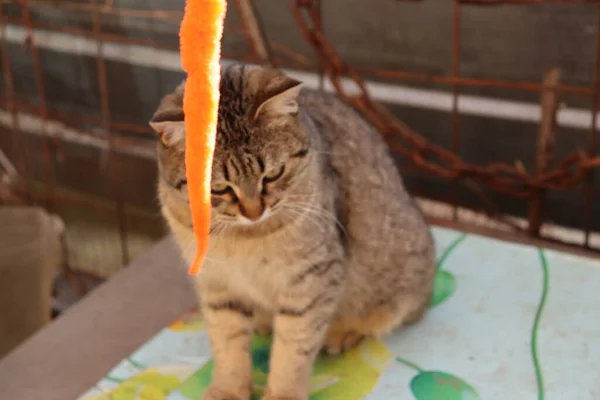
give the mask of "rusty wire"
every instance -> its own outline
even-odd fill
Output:
[[[513,5],[542,4],[564,4],[595,5],[600,5],[600,0],[457,0],[461,4],[467,5],[490,6]],[[427,1],[425,0],[395,0],[396,2],[417,3]],[[300,0],[302,2],[311,1],[313,0]]]
[[[108,154],[113,157],[114,162],[115,143],[114,136],[110,131],[110,125],[111,119],[106,68],[104,56],[104,43],[102,37],[101,8],[97,4],[97,0],[92,0],[91,6],[93,7],[92,17],[93,29],[96,37],[97,49],[97,55],[96,60],[98,84],[99,86],[102,117],[102,127],[104,132],[108,138]],[[129,262],[129,251],[127,229],[127,219],[123,197],[122,186],[122,181],[119,174],[115,174],[108,179],[110,179],[116,207],[117,220],[119,228],[119,236],[121,248],[122,263],[126,266]],[[115,158],[120,161],[120,158]],[[116,170],[120,169],[117,166]]]
[[[542,84],[535,82],[517,82],[494,79],[483,79],[426,74],[384,69],[356,69],[364,76],[394,80],[442,84],[463,87],[479,87],[515,89],[527,91],[542,91]],[[105,43],[112,43],[147,46],[158,49],[177,51],[178,47],[157,40],[136,38],[117,34],[103,32],[99,35],[92,30],[40,21],[30,21],[30,28],[66,33],[96,39],[100,37]],[[315,71],[315,66],[303,55],[280,44],[275,40],[268,38],[274,54],[273,63],[281,67]],[[73,125],[82,121],[95,126],[102,126],[102,121],[90,116],[71,114],[52,109],[48,104],[48,112],[53,119]],[[151,130],[144,124],[138,124],[122,121],[111,121],[111,129],[118,131],[135,134],[150,134]],[[554,88],[547,88],[563,93],[591,95],[595,92],[589,87],[581,86],[560,85]],[[235,55],[224,52],[223,58],[234,58],[243,62],[261,62],[260,57],[255,54]],[[48,7],[69,10],[71,6],[63,6],[64,2],[56,2],[46,3],[40,0],[30,0],[31,4],[44,4]],[[125,10],[109,6],[102,6],[102,13],[118,15],[138,10]],[[2,20],[6,23],[22,25],[23,21],[18,17],[3,15]],[[31,109],[35,107],[22,101],[15,106],[19,110]],[[0,93],[0,100],[5,108],[10,109],[12,99],[4,98]],[[177,15],[175,11],[169,10],[152,10],[157,13],[153,18],[160,20],[159,16],[169,12]],[[18,0],[2,0],[0,4],[17,4]],[[87,5],[79,7],[83,10],[95,9]],[[395,0],[399,2],[408,2],[412,0]],[[236,27],[231,27],[230,32]]]
[[[490,188],[516,197],[525,198],[531,197],[537,189],[550,189],[557,190],[571,188],[581,183],[588,175],[589,171],[600,166],[600,157],[593,157],[581,151],[570,154],[558,161],[553,169],[546,171],[538,176],[533,176],[517,166],[503,163],[494,163],[483,166],[467,164],[457,154],[429,141],[424,137],[393,116],[371,98],[362,74],[353,66],[343,61],[322,32],[315,27],[319,18],[311,4],[315,1],[297,0],[292,2],[292,9],[297,23],[306,40],[316,49],[320,60],[325,67],[325,71],[340,98],[360,111],[385,136],[392,147],[422,169],[450,180],[470,178],[482,183]],[[360,90],[360,94],[351,96],[345,88],[344,79],[350,79]]]
[[[30,32],[28,39],[24,44],[31,53],[34,65],[35,75],[34,77],[37,94],[37,99],[39,104],[38,113],[42,120],[42,125],[41,129],[43,140],[43,145],[45,168],[44,167],[45,183],[45,204],[48,209],[52,210],[54,206],[53,192],[54,190],[54,165],[52,157],[52,145],[46,130],[46,125],[48,118],[48,110],[45,90],[44,77],[38,48],[32,39],[31,30],[31,16],[28,0],[20,0],[20,4],[22,12],[22,23],[27,26]]]

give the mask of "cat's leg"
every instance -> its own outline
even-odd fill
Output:
[[[337,355],[342,353],[355,347],[364,339],[366,335],[353,328],[347,328],[342,325],[340,326],[335,323],[333,323],[326,335],[322,348],[323,352],[329,355]]]
[[[420,300],[415,296],[407,296],[404,300],[395,304],[386,304],[374,307],[363,314],[357,315],[348,315],[336,318],[332,323],[326,335],[322,350],[329,355],[336,355],[356,347],[365,337],[381,337],[386,335],[397,328],[416,322],[424,315],[428,302],[424,302]]]
[[[393,267],[385,269],[376,276],[365,281],[371,284],[365,287],[361,285],[365,280],[365,268],[361,265],[351,264],[349,269],[356,274],[349,275],[344,296],[340,304],[340,311],[331,325],[327,333],[323,348],[324,353],[335,355],[350,349],[359,344],[362,339],[368,337],[382,337],[396,329],[416,322],[422,318],[429,306],[435,270],[435,258],[428,253],[406,258],[402,269]],[[371,267],[366,271],[369,273],[377,269]]]
[[[343,316],[339,316],[333,321],[327,333],[323,344],[322,351],[329,355],[337,355],[356,347],[365,337],[378,337],[384,335],[405,322],[404,313],[388,306],[379,306],[360,314],[348,314]]]
[[[252,385],[251,374],[251,356],[250,351],[252,330],[253,309],[226,291],[203,290],[202,308],[209,335],[214,362],[211,384],[203,395],[202,400],[249,400]]]
[[[321,348],[326,331],[336,310],[341,293],[341,287],[343,279],[343,268],[340,260],[329,260],[315,265],[300,273],[284,291],[278,301],[275,317],[274,334],[270,364],[270,371],[266,393],[262,400],[308,400],[309,381],[315,358]]]

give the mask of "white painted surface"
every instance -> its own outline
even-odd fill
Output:
[[[443,303],[431,309],[424,320],[383,340],[390,354],[409,361],[427,371],[441,371],[454,375],[473,387],[483,400],[539,399],[531,350],[532,327],[542,292],[543,275],[538,249],[469,235],[448,257],[442,268],[456,276],[456,292]],[[546,400],[588,400],[600,398],[600,319],[598,313],[600,302],[597,293],[600,283],[600,261],[545,251],[548,262],[549,292],[537,334],[538,342],[537,350],[543,375]],[[200,367],[209,357],[208,339],[203,331],[177,334],[164,331],[134,354],[134,358],[148,366],[183,365]],[[382,400],[414,399],[409,383],[419,372],[391,359],[367,399]],[[435,237],[439,255],[459,236],[458,232],[435,228]],[[109,374],[126,378],[137,370],[125,361]],[[116,387],[114,383],[102,379],[98,386],[105,390]],[[176,390],[167,400],[190,400]],[[477,400],[477,397],[463,395],[462,400]],[[88,394],[100,394],[98,388]],[[343,400],[359,400],[351,396]]]

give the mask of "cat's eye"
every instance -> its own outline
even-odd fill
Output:
[[[269,183],[273,182],[277,180],[283,175],[284,171],[284,166],[279,167],[281,168],[277,168],[267,171],[264,176],[263,180],[265,183]]]
[[[215,195],[220,196],[228,194],[233,193],[232,187],[224,183],[219,182],[212,184],[211,190],[211,194]]]

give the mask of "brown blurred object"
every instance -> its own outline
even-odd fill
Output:
[[[63,230],[61,221],[40,208],[28,207],[6,207],[0,207],[0,358],[50,321],[52,308],[52,288],[54,277],[61,261],[61,253],[60,236]]]
[[[17,203],[21,203],[21,199],[16,195],[14,189],[17,184],[18,178],[18,174],[16,169],[12,163],[0,148],[0,204],[4,202],[13,204]]]

